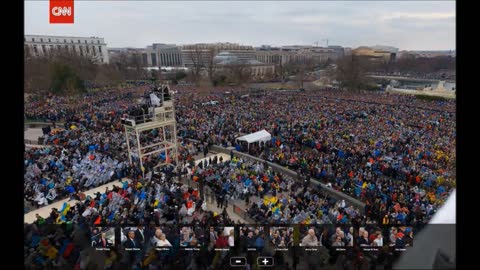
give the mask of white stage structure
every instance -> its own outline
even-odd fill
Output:
[[[168,85],[163,85],[145,94],[139,107],[136,111],[132,111],[128,114],[122,117],[122,123],[125,128],[125,135],[128,149],[128,153],[130,164],[138,163],[140,168],[144,168],[144,160],[150,157],[158,158],[159,162],[153,167],[155,168],[171,164],[174,159],[178,165],[178,156],[177,135],[174,104],[173,99],[169,94],[169,89]]]

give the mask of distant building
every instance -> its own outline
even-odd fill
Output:
[[[257,60],[264,63],[271,64],[284,64],[288,62],[289,62],[291,53],[285,51],[281,51],[280,49],[273,50],[275,49],[264,49],[266,48],[259,50],[256,51],[256,60]]]
[[[346,56],[350,56],[352,53],[352,48],[348,47],[345,47],[344,50],[344,55]]]
[[[399,58],[405,58],[409,57],[414,58],[430,58],[442,56],[451,57],[456,57],[456,51],[454,50],[440,51],[408,51],[404,50],[399,52]]]
[[[213,58],[218,54],[222,52],[228,52],[236,56],[239,61],[255,60],[255,51],[253,47],[246,45],[242,45],[235,43],[203,43],[197,44],[183,45],[181,50],[182,52],[182,62],[185,67],[191,67],[197,65],[204,67],[209,66]]]
[[[388,62],[395,61],[396,57],[396,52],[394,52],[382,49],[375,49],[370,47],[364,46],[362,46],[352,50],[352,54],[356,56],[363,57],[371,61],[378,62]]]
[[[180,47],[174,44],[153,44],[142,51],[142,61],[145,66],[152,67],[178,67],[182,66],[182,55]]]
[[[30,35],[24,35],[24,49],[26,54],[33,57],[46,56],[56,51],[70,52],[83,57],[89,57],[97,63],[105,64],[109,64],[109,55],[107,51],[107,46],[103,38],[95,37],[84,37],[62,36],[31,35]]]
[[[260,47],[256,52],[256,59],[261,62],[265,63],[274,64],[285,64],[289,62],[300,63],[304,63],[311,62],[316,64],[325,62],[329,60],[334,60],[344,56],[344,52],[343,48],[339,46],[319,47],[313,46],[294,45],[290,46],[283,46],[278,48],[274,48],[265,46]]]
[[[141,48],[125,47],[127,48],[108,48],[108,52],[109,58],[111,63],[119,62],[122,61],[121,56],[126,57],[122,60],[127,62],[128,64],[131,60],[130,56],[131,57],[135,55],[140,56],[143,49]]]
[[[396,55],[399,51],[399,49],[395,47],[391,46],[380,45],[376,45],[374,46],[370,46],[369,48],[379,51],[383,51],[387,52],[396,53]]]
[[[252,78],[255,80],[261,80],[271,75],[272,77],[275,71],[275,66],[272,64],[268,64],[260,62],[255,59],[242,59],[233,53],[229,52],[221,52],[215,56],[213,60],[215,64],[216,71],[220,72],[225,71],[230,66],[241,65],[249,69],[251,73]]]
[[[109,48],[108,50],[110,57],[112,61],[117,60],[121,54],[125,54],[129,56],[135,55],[140,58],[140,62],[142,66],[147,67],[181,67],[182,65],[181,52],[180,47],[174,44],[159,44],[155,43],[155,44],[148,46],[145,48],[134,48],[130,47],[124,48]]]
[[[336,59],[341,58],[345,56],[345,49],[347,49],[341,46],[331,45],[327,48],[333,50],[334,56],[332,56]]]

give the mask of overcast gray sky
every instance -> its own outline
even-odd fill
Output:
[[[40,0],[25,1],[25,34],[83,36],[95,36],[104,37],[108,47],[144,47],[153,43],[172,43],[179,44],[209,42],[234,42],[256,46],[264,44],[275,45],[311,45],[318,41],[320,46],[326,44],[325,38],[329,40],[329,45],[356,47],[363,45],[389,45],[408,50],[438,50],[455,49],[455,1],[262,1],[130,1],[87,1],[75,0],[75,24],[49,24],[48,1]]]

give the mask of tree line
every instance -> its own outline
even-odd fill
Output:
[[[445,74],[450,73],[455,74],[455,68],[456,62],[454,57],[442,56],[430,58],[413,58],[409,57],[403,58],[393,61],[372,61],[365,57],[350,55],[337,60],[336,63],[336,70],[332,72],[333,76],[340,84],[340,88],[351,91],[370,90],[375,90],[379,87],[366,75],[370,72],[386,74],[391,74],[395,72],[400,73],[400,75],[407,75],[418,77],[423,77],[435,79],[445,79],[452,78]]]

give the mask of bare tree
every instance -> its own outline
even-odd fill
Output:
[[[31,58],[29,57],[24,59],[24,84],[25,92],[33,92],[44,91],[48,90],[49,86],[50,86],[51,70],[50,64],[45,57]]]
[[[269,68],[268,68],[265,73],[263,77],[264,82],[265,81],[269,81],[273,79],[275,75],[274,72],[274,70],[273,70]]]
[[[283,67],[282,72],[283,70],[282,78],[282,82],[284,82],[290,79],[290,76],[294,75],[298,67],[297,66],[298,64],[292,60],[289,61],[283,65]]]
[[[295,78],[299,87],[303,88],[304,87],[304,83],[307,76],[307,73],[314,70],[315,64],[313,59],[308,58],[302,63],[295,63],[292,68],[294,73],[296,77]]]
[[[83,91],[92,84],[102,86],[115,84],[122,81],[122,75],[117,65],[113,64],[97,64],[91,58],[78,55],[71,51],[63,50],[54,50],[43,56],[35,57],[26,56],[24,60],[24,71],[25,79],[24,83],[26,92],[35,92],[48,90],[60,94],[73,94],[79,91]]]
[[[209,79],[211,83],[213,83],[214,75],[216,68],[216,63],[214,62],[214,58],[216,54],[216,50],[213,48],[209,48],[207,54],[207,74]]]
[[[234,64],[226,65],[225,68],[229,77],[231,81],[238,85],[242,85],[247,83],[251,81],[252,77],[252,71],[250,67],[247,64],[243,63],[236,63]]]
[[[129,58],[128,59],[128,67],[133,68],[134,74],[133,73],[134,79],[145,79],[148,77],[148,73],[144,71],[144,67],[146,67],[146,63],[143,61],[141,53],[136,52],[136,53],[131,54]]]
[[[112,63],[120,73],[123,80],[127,80],[129,76],[128,71],[128,66],[129,56],[124,52],[120,52],[120,53],[116,59]]]
[[[365,69],[364,60],[358,57],[351,55],[338,60],[337,63],[336,78],[340,83],[341,87],[350,91],[360,91],[367,83],[367,78],[365,75]]]
[[[203,50],[196,46],[193,46],[193,48],[189,50],[188,54],[189,58],[192,62],[191,74],[194,82],[198,85],[200,82],[202,68],[204,68],[204,65],[202,57]]]

